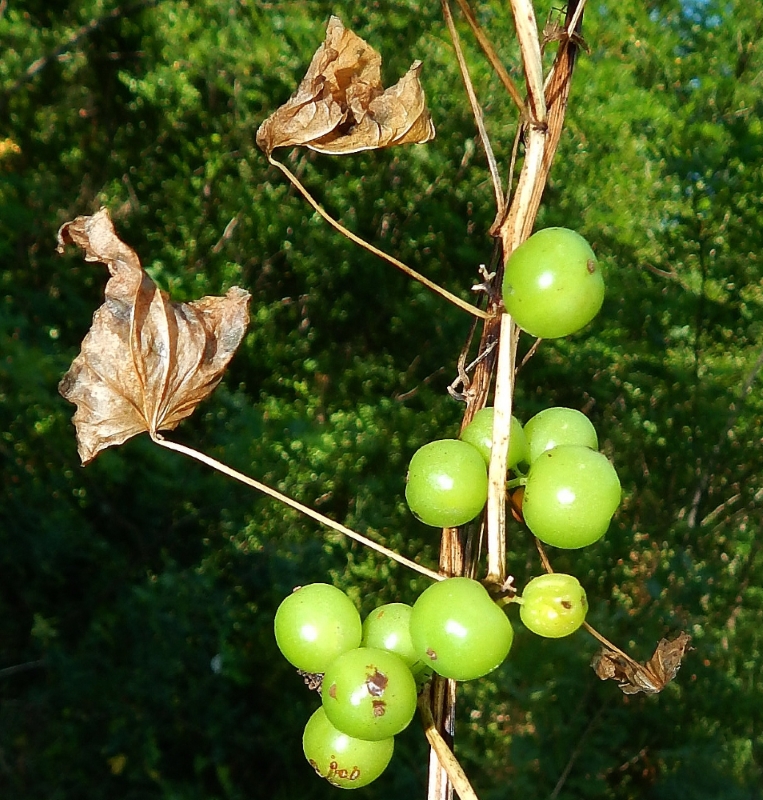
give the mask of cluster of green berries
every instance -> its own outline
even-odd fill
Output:
[[[618,476],[610,461],[599,451],[596,431],[588,418],[574,408],[553,407],[540,412],[530,419],[524,427],[512,416],[508,467],[520,476],[516,480],[522,484],[521,512],[530,531],[545,544],[567,549],[577,549],[594,543],[604,535],[620,502],[621,488]],[[487,469],[490,457],[494,409],[489,407],[479,411],[458,440],[446,439],[429,442],[416,452],[410,462],[406,487],[406,499],[413,514],[424,523],[436,527],[457,527],[475,518],[486,504],[488,488]]]
[[[298,588],[278,606],[274,623],[276,642],[284,657],[300,671],[321,676],[321,705],[308,720],[303,736],[303,748],[306,758],[319,775],[341,788],[359,788],[378,778],[387,766],[394,751],[394,737],[409,725],[415,713],[419,691],[433,673],[459,681],[473,680],[494,671],[507,657],[515,634],[504,607],[495,602],[482,584],[467,577],[451,577],[431,584],[412,604],[392,603],[379,606],[362,621],[354,604],[344,592],[328,584],[317,583]],[[571,633],[583,623],[587,609],[585,592],[573,576],[553,574],[531,579],[521,599],[520,616],[525,626],[541,636],[558,637]]]
[[[418,692],[433,673],[459,681],[474,680],[495,670],[507,657],[514,637],[505,599],[497,603],[480,582],[464,577],[449,577],[433,583],[412,604],[394,603],[378,606],[363,622],[349,596],[331,585],[319,583],[301,587],[281,603],[275,617],[275,640],[286,659],[302,672],[321,676],[321,705],[307,722],[303,737],[304,754],[319,775],[341,788],[359,788],[378,778],[393,757],[394,737],[409,725],[416,711]],[[620,482],[610,462],[598,449],[598,438],[592,424],[581,412],[567,408],[549,408],[532,417],[524,426],[512,416],[507,464],[516,477],[510,482],[522,485],[513,505],[537,539],[551,546],[574,549],[594,543],[605,533],[620,502]],[[564,337],[586,326],[601,308],[605,286],[593,251],[580,235],[561,227],[538,231],[512,254],[506,265],[503,290],[505,307],[520,327],[538,338]],[[405,495],[411,512],[426,525],[455,528],[474,519],[486,504],[494,418],[493,407],[480,410],[458,438],[430,442],[416,452],[410,462]],[[523,626],[540,636],[556,638],[571,634],[584,623],[588,606],[585,592],[575,576],[553,573],[531,579],[516,600]]]

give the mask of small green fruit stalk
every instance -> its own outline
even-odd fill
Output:
[[[605,289],[602,275],[595,254],[584,238],[572,230],[557,227],[540,230],[529,238],[512,253],[506,264],[503,282],[503,297],[506,310],[523,330],[538,338],[557,338],[567,336],[583,328],[596,316],[603,302]]]

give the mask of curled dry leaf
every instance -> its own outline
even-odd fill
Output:
[[[106,263],[111,274],[105,290],[105,302],[94,314],[92,326],[82,343],[81,351],[60,383],[59,392],[78,407],[74,415],[79,454],[84,465],[93,459],[103,449],[118,444],[143,431],[155,438],[159,430],[171,430],[214,390],[241,340],[248,324],[249,293],[234,286],[225,297],[205,297],[193,303],[172,303],[144,271],[135,252],[118,238],[106,208],[92,216],[79,217],[59,228],[58,249],[60,253],[71,242],[83,248],[86,261]]]
[[[421,62],[415,62],[395,86],[384,90],[381,81],[381,56],[361,38],[345,28],[337,17],[332,16],[328,23],[325,41],[316,52],[305,76],[291,98],[262,123],[256,135],[257,144],[269,157],[275,148],[287,146],[306,146],[321,153],[344,154],[401,144],[424,143],[434,138],[435,130],[427,109],[424,92],[419,80]]]
[[[639,692],[650,694],[659,693],[675,676],[691,640],[689,635],[682,632],[674,640],[661,639],[652,658],[643,665],[631,662],[607,647],[603,647],[593,659],[592,666],[598,677],[603,680],[611,679],[617,681],[620,689],[626,694],[635,694]]]

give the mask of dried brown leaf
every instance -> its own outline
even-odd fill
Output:
[[[78,406],[73,419],[77,433],[78,449],[83,465],[92,460],[103,449],[118,444],[143,431],[155,436],[160,430],[173,430],[216,387],[245,332],[248,321],[249,292],[233,286],[224,297],[205,297],[193,303],[172,303],[144,271],[135,252],[118,238],[106,208],[92,216],[79,217],[59,228],[58,252],[72,242],[84,250],[85,261],[106,263],[111,275],[105,290],[105,302],[94,314],[92,326],[82,343],[81,351],[58,386],[62,396]]]
[[[262,123],[256,135],[257,144],[269,157],[275,148],[287,146],[305,146],[319,152],[330,154],[344,154],[402,144],[423,143],[435,138],[435,130],[427,109],[424,92],[419,80],[421,62],[416,61],[396,85],[384,90],[381,81],[381,56],[362,39],[345,27],[336,16],[329,19],[325,40],[315,53],[307,72],[296,91],[289,100]]]
[[[639,692],[650,694],[659,693],[675,676],[691,640],[688,634],[681,632],[674,640],[661,639],[651,659],[644,664],[629,661],[609,648],[604,647],[597,653],[592,662],[592,666],[598,677],[603,680],[611,679],[617,681],[620,689],[626,694],[635,694]]]

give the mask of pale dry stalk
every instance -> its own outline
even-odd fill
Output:
[[[527,88],[526,119],[522,119],[525,147],[523,162],[516,189],[504,217],[494,229],[500,252],[493,285],[500,288],[505,263],[512,251],[531,234],[564,122],[577,46],[568,36],[562,39],[548,80],[544,81],[540,38],[532,0],[511,0]],[[503,449],[508,447],[515,367],[517,334],[515,325],[503,311],[499,292],[492,292],[488,310],[492,316],[484,322],[478,352],[492,351],[477,364],[469,386],[465,388],[466,407],[461,429],[470,422],[476,412],[487,405],[491,384],[495,375],[495,407],[500,402],[503,409],[496,413],[487,510],[489,576],[500,581],[505,577],[505,487],[498,477],[506,474],[506,454]],[[431,705],[435,726],[447,741],[452,742],[456,692],[454,682],[436,678],[432,689]],[[445,530],[442,537],[440,567],[444,574],[463,574],[473,566],[463,563],[463,544],[455,531]],[[430,758],[428,800],[452,800],[453,786],[442,763]],[[571,0],[566,11],[566,23],[579,25],[582,15],[579,10],[580,0]]]
[[[285,505],[314,520],[320,524],[345,536],[418,573],[435,581],[443,580],[442,575],[395,552],[347,527],[261,482],[235,470],[221,462],[182,444],[167,440],[159,434],[153,433],[152,438],[155,443],[167,449],[181,453],[276,500]]]

